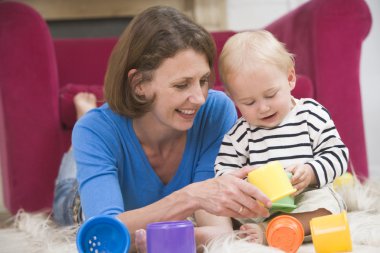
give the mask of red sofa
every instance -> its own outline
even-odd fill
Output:
[[[62,155],[70,145],[71,128],[76,118],[71,98],[80,90],[92,90],[100,95],[108,57],[117,38],[93,39],[75,39],[53,40],[46,24],[39,14],[29,7],[20,3],[12,2],[0,2],[0,156],[5,206],[14,214],[20,207],[30,212],[51,207],[55,179]],[[343,139],[350,149],[351,169],[353,164],[358,175],[365,179],[368,175],[359,78],[359,66],[362,43],[370,30],[371,22],[371,15],[364,0],[312,0],[265,27],[275,34],[296,56],[296,71],[300,76],[294,96],[309,96],[315,98],[328,108]],[[226,39],[234,33],[233,31],[213,32],[219,53]],[[218,77],[214,86],[220,90],[221,85]]]

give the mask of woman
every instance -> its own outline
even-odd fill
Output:
[[[148,223],[167,220],[177,220],[184,219],[194,214],[197,221],[196,238],[198,243],[202,243],[224,230],[213,226],[218,224],[219,216],[249,217],[268,216],[268,210],[257,203],[255,198],[270,207],[270,201],[253,186],[242,180],[251,169],[245,168],[227,176],[214,179],[213,165],[224,135],[236,120],[236,112],[233,104],[224,93],[210,90],[215,52],[215,46],[211,36],[207,31],[173,8],[167,7],[151,7],[134,18],[120,38],[111,55],[105,80],[105,96],[108,103],[88,113],[78,121],[73,130],[73,148],[76,161],[80,200],[85,219],[99,214],[116,215],[128,228],[133,238],[136,230],[145,228]],[[68,209],[75,210],[79,202],[74,200]]]

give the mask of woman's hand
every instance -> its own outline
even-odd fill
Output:
[[[300,164],[298,165],[293,165],[286,168],[286,171],[292,173],[291,184],[292,182],[293,187],[297,189],[297,191],[292,195],[298,195],[308,186],[316,184],[316,179],[313,170],[310,165],[306,164]]]
[[[191,196],[197,200],[200,209],[202,209],[214,215],[241,218],[268,217],[270,212],[266,209],[271,207],[271,202],[260,190],[251,184],[244,180],[243,180],[252,169],[249,167],[245,167],[239,170],[222,176],[197,183],[192,184],[185,188]]]

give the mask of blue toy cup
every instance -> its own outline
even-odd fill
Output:
[[[152,223],[147,225],[147,253],[196,253],[196,246],[194,232],[194,227],[191,221],[169,221],[167,222],[160,222]]]
[[[103,215],[99,216],[96,216],[89,219],[81,226],[77,234],[76,240],[78,251],[81,253],[127,253],[129,249],[130,245],[130,236],[128,231],[125,225],[115,217]]]

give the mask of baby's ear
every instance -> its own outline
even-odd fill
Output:
[[[294,67],[293,67],[289,70],[288,75],[288,80],[291,91],[292,90],[295,88],[296,82],[296,76]]]

